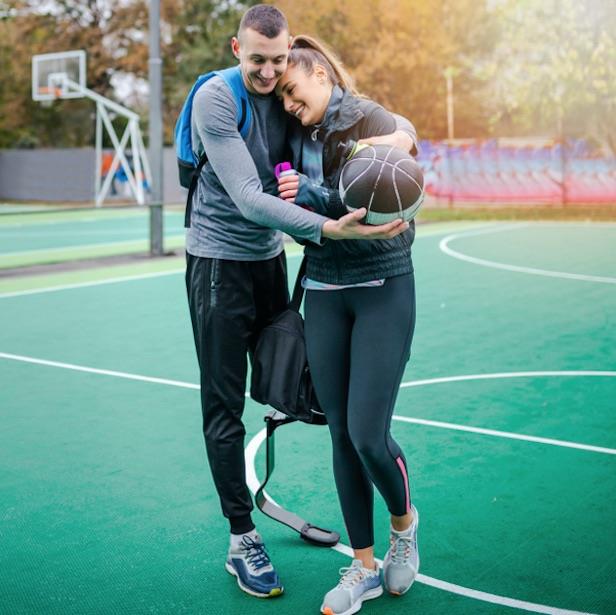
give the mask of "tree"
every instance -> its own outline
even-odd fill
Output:
[[[355,0],[341,0],[335,4],[324,0],[314,0],[308,5],[283,0],[275,3],[288,15],[293,33],[309,33],[322,39],[333,47],[355,78],[361,91],[393,111],[407,115],[417,126],[422,138],[443,138],[447,135],[446,120],[444,70],[449,67],[456,67],[459,77],[456,81],[456,136],[482,136],[488,132],[488,106],[484,104],[486,84],[476,73],[474,66],[490,53],[498,36],[497,24],[492,23],[484,2],[475,0],[434,0],[429,3],[418,0],[375,0],[361,4],[361,11]]]
[[[114,97],[113,76],[122,71],[139,76],[145,76],[147,68],[147,45],[140,36],[130,34],[141,32],[147,21],[147,10],[143,0],[127,4],[119,0],[96,1],[56,0],[43,11],[32,0],[15,0],[0,25],[0,63],[3,68],[0,79],[3,95],[0,99],[0,147],[39,146],[78,146],[92,143],[94,138],[94,110],[90,101],[80,99],[56,102],[47,107],[31,100],[31,57],[36,54],[77,49],[87,49],[87,86],[104,96]]]
[[[589,137],[616,152],[616,13],[612,0],[502,0],[494,14],[502,26],[502,34],[486,74],[493,97],[493,124],[501,129],[525,134],[564,135],[575,137]]]
[[[42,5],[38,0],[5,0],[0,7],[0,147],[41,146],[65,147],[92,144],[94,140],[94,110],[91,101],[75,100],[55,102],[47,108],[31,100],[31,55],[84,48],[87,52],[87,86],[101,95],[117,99],[117,86],[129,82],[141,86],[144,95],[132,97],[129,105],[147,121],[148,35],[148,10],[146,0],[56,0]],[[161,55],[163,60],[164,136],[166,144],[172,142],[174,124],[188,90],[199,74],[235,63],[229,44],[230,38],[236,33],[241,13],[255,1],[177,0],[161,0]]]
[[[231,51],[230,40],[236,34],[241,16],[249,6],[256,4],[257,0],[242,1],[196,0],[176,0],[172,2],[163,3],[163,13],[166,44],[163,51],[163,80],[165,141],[171,144],[174,124],[185,98],[198,75],[213,70],[233,65],[237,63]]]

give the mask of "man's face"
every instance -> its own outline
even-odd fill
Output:
[[[232,40],[232,49],[235,57],[239,59],[244,82],[249,92],[265,95],[271,93],[274,89],[278,81],[286,69],[290,42],[289,34],[286,30],[281,32],[277,37],[271,39],[250,28],[247,28],[241,32],[239,41],[235,36]]]

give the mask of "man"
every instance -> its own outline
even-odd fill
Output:
[[[242,18],[237,38],[232,39],[233,54],[238,58],[251,107],[252,117],[251,130],[244,141],[238,130],[235,99],[221,77],[213,77],[195,93],[191,125],[197,155],[207,152],[208,158],[193,197],[190,227],[187,233],[187,262],[186,283],[195,342],[200,367],[203,428],[208,458],[224,516],[229,519],[231,535],[226,567],[244,591],[261,598],[281,595],[283,587],[251,518],[252,500],[245,482],[243,409],[247,370],[247,354],[253,351],[261,328],[287,306],[288,296],[285,258],[281,231],[318,244],[327,239],[391,238],[409,227],[401,220],[375,228],[360,224],[366,210],[360,210],[335,221],[271,196],[279,193],[273,169],[278,162],[290,159],[286,141],[287,115],[273,91],[286,66],[290,38],[286,19],[278,9],[265,4],[252,7]]]

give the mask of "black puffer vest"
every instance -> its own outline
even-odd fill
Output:
[[[307,244],[305,251],[307,258],[306,277],[322,282],[334,284],[352,284],[411,273],[413,269],[411,258],[411,247],[415,233],[415,225],[412,221],[409,229],[391,240],[327,240],[323,245]],[[336,85],[324,120],[315,135],[315,128],[302,130],[302,138],[317,138],[323,142],[323,163],[324,185],[332,190],[327,216],[337,219],[348,212],[340,200],[338,189],[339,177],[345,161],[339,144],[351,140],[356,141],[362,138],[387,134],[395,131],[395,123],[391,115],[376,103],[370,100],[358,98],[346,91],[341,91]],[[295,143],[293,148],[296,153],[300,151]]]

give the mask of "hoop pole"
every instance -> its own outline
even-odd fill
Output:
[[[136,188],[134,176],[126,158],[124,154],[124,150],[130,133],[128,125],[126,128],[120,141],[119,142],[112,124],[105,109],[101,106],[101,117],[114,146],[115,152],[114,161],[112,165],[114,172],[117,167],[116,160],[119,158],[127,176],[128,182],[134,197],[136,198]],[[105,181],[101,198],[105,197],[111,182],[111,178],[109,175]]]
[[[124,168],[132,195],[139,204],[144,204],[145,198],[142,180],[144,175],[152,186],[152,175],[145,151],[139,124],[139,115],[117,103],[108,99],[70,79],[64,73],[58,73],[58,79],[62,86],[60,98],[67,93],[76,93],[95,102],[97,107],[96,128],[95,206],[101,206],[108,192],[119,164]],[[103,127],[107,130],[114,147],[115,154],[109,171],[103,182],[101,171],[102,161]],[[108,111],[112,111],[128,120],[127,126],[120,141],[109,118]],[[134,174],[124,154],[124,150],[130,136],[131,142],[131,149],[135,166]],[[162,183],[162,125],[161,123],[160,157],[161,172],[158,174]],[[162,255],[162,212],[160,212],[160,222],[161,244],[160,252]],[[35,88],[35,73],[33,73],[33,88]],[[162,187],[158,203],[162,202]],[[85,54],[82,65],[85,66]]]
[[[95,203],[97,207],[100,207],[103,203],[98,199],[101,192],[102,172],[101,165],[102,167],[102,122],[97,103],[96,126],[96,137],[95,150],[96,154],[95,157],[96,161],[95,184]],[[113,175],[110,168],[107,173]]]
[[[131,150],[133,158],[136,187],[136,195],[138,204],[143,205],[145,201],[144,197],[141,153],[139,150],[136,136],[136,132],[138,129],[138,124],[133,120],[129,121],[130,132]]]
[[[149,7],[149,33],[150,37],[149,46],[149,84],[150,88],[149,109],[149,150],[152,172],[150,201],[156,207],[150,207],[150,252],[152,256],[161,256],[163,252],[163,213],[161,204],[163,200],[163,137],[162,114],[162,62],[160,56],[160,0],[150,0]]]

